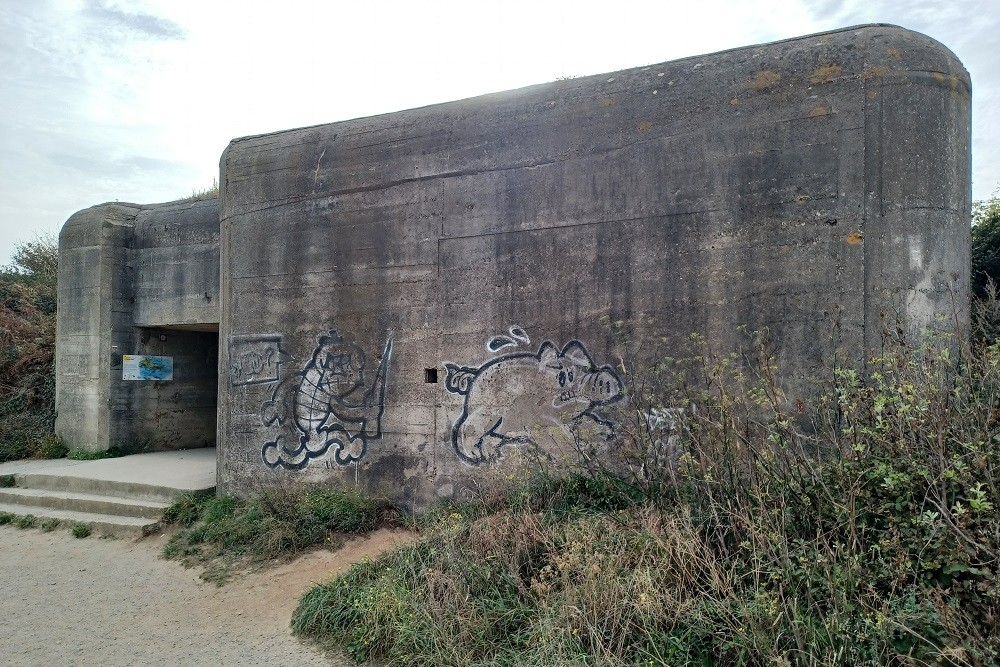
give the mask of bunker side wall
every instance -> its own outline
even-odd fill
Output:
[[[163,205],[143,211],[136,222],[133,258],[135,277],[135,324],[144,327],[217,325],[219,321],[219,221],[218,198]]]
[[[968,319],[969,76],[950,52],[925,36],[890,26],[866,26],[386,115],[233,141],[222,158],[219,487],[227,493],[247,493],[258,485],[292,479],[357,484],[418,508],[438,497],[464,497],[528,452],[549,461],[574,461],[582,441],[596,457],[612,453],[622,434],[614,411],[623,404],[624,365],[634,362],[641,373],[662,355],[682,355],[688,335],[697,333],[722,353],[748,349],[747,331],[763,332],[772,345],[788,399],[809,398],[818,372],[835,357],[860,365],[881,336],[885,312],[898,312],[902,327],[914,334],[933,321],[946,329]]]

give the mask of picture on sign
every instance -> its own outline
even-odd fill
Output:
[[[123,380],[173,380],[173,358],[169,356],[123,355]]]

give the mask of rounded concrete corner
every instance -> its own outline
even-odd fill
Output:
[[[99,242],[101,230],[110,225],[132,225],[140,211],[142,207],[130,203],[106,202],[78,211],[70,216],[60,229],[58,240],[60,249],[83,245],[94,245]]]
[[[925,34],[899,26],[884,24],[874,24],[857,27],[867,32],[868,51],[866,61],[866,70],[862,76],[866,81],[887,76],[900,76],[932,85],[944,86],[956,91],[962,90],[967,95],[971,94],[971,79],[969,73],[957,55],[942,43]]]

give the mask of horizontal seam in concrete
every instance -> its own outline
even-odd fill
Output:
[[[319,195],[312,193],[302,196],[289,198],[273,205],[254,209],[249,208],[220,217],[220,223],[226,221],[235,216],[247,215],[275,209],[318,198],[326,198],[385,190],[402,185],[451,178],[536,168],[567,162],[575,158],[564,158],[533,162],[499,168],[467,169],[402,179],[374,185],[349,188]],[[601,155],[610,155],[640,145],[703,133],[704,129],[670,135],[662,135],[630,142],[602,151]],[[273,169],[255,171],[242,178],[232,178],[232,183],[248,180],[256,176],[295,169],[294,165]],[[814,119],[807,115],[794,117],[771,123],[763,123],[745,129],[769,128],[786,123]],[[828,145],[823,142],[795,144],[795,148]],[[787,150],[788,148],[760,151],[759,154]],[[718,159],[731,159],[735,156],[723,156]]]
[[[963,209],[959,209],[948,207],[926,206],[898,206],[894,207],[886,207],[885,212],[892,212],[911,211],[926,210],[961,214],[962,215],[966,215],[966,211]]]
[[[412,280],[406,280],[392,281],[380,280],[376,282],[336,282],[323,286],[338,287],[369,286],[382,285],[399,285],[423,283],[431,281],[425,279],[416,279]],[[293,276],[299,276],[303,274],[285,273],[278,274],[268,274],[233,277],[233,280],[258,280],[262,278]],[[325,270],[321,271],[316,271],[304,275],[321,275],[338,272],[335,270]],[[263,291],[270,291],[287,292],[289,288],[286,286],[281,286],[268,289]],[[431,264],[426,266],[433,269],[439,268],[437,264]],[[313,288],[318,287],[315,285],[305,285],[302,287]]]
[[[458,171],[394,181],[374,189],[387,188],[417,180],[434,178],[466,175],[461,172],[469,172],[473,174],[499,172],[525,168],[530,169],[569,161],[576,158],[564,157],[533,163],[527,163],[496,169],[456,170]],[[608,148],[600,153],[608,155],[640,145],[689,137],[703,133],[704,129],[679,132],[675,134],[663,134],[639,139]],[[802,121],[815,121],[816,117],[808,115],[796,116],[775,121],[767,121],[744,126],[744,130],[770,129],[784,124]],[[243,167],[251,167],[249,174],[229,177],[232,184],[251,180],[257,176],[294,169],[296,166],[285,166],[272,169],[252,170],[253,161]],[[323,197],[329,197],[369,190],[375,186],[366,186],[324,194]],[[794,144],[794,147],[805,147],[825,144],[822,142],[811,142],[813,143]],[[781,148],[747,153],[749,155],[785,150],[788,148]],[[834,111],[820,118],[828,118],[842,115],[838,112]],[[859,76],[855,75],[850,77],[844,77],[844,80],[857,80]],[[460,148],[473,148],[476,146],[465,146]],[[361,147],[351,147],[352,151]]]

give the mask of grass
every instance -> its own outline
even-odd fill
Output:
[[[166,558],[176,558],[188,565],[200,564],[206,567],[201,577],[221,585],[231,576],[236,566],[290,557],[316,546],[339,546],[345,535],[364,534],[384,525],[394,525],[399,515],[386,501],[370,498],[354,490],[307,489],[278,487],[261,491],[248,500],[227,496],[182,496],[165,512],[163,522],[182,526],[163,551]]]
[[[356,660],[413,666],[642,665],[984,665],[1000,663],[1000,345],[984,343],[955,362],[955,346],[946,340],[917,349],[887,339],[887,355],[869,359],[867,377],[852,369],[835,369],[811,405],[784,399],[770,357],[716,359],[707,354],[663,362],[647,394],[631,383],[632,412],[618,415],[628,439],[619,461],[557,479],[540,472],[487,489],[476,503],[439,506],[425,517],[420,541],[351,568],[345,575],[305,593],[292,619],[295,633],[341,649]],[[693,405],[666,435],[650,427],[650,408]]]
[[[90,460],[99,460],[126,456],[127,452],[119,448],[113,447],[107,450],[96,451],[81,449],[77,449],[69,450],[66,454],[66,459],[83,461]]]
[[[81,523],[77,523],[72,527],[71,532],[74,538],[82,539],[87,537],[91,535],[92,531],[91,527],[87,524]]]
[[[217,179],[213,179],[212,187],[200,189],[193,189],[191,195],[178,201],[183,202],[191,202],[211,199],[219,197],[219,185]]]

